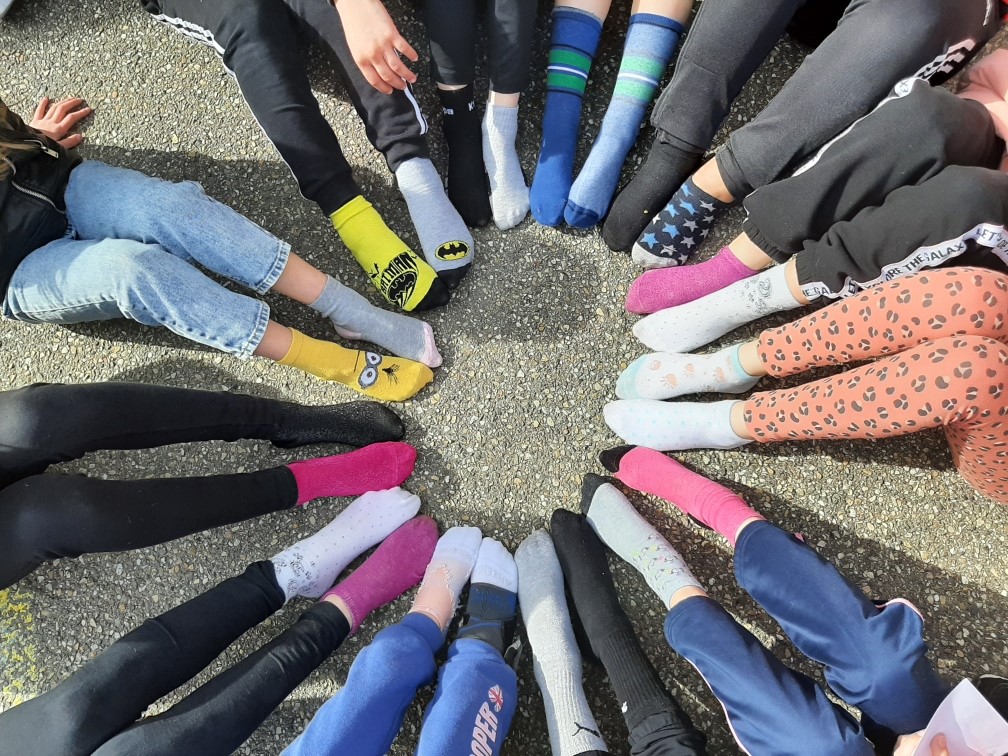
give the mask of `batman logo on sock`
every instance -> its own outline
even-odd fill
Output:
[[[404,308],[412,297],[419,278],[419,270],[411,255],[407,252],[402,252],[391,260],[386,268],[381,271],[376,281],[379,289],[387,300]],[[371,278],[377,278],[373,274]]]
[[[434,253],[437,258],[448,262],[460,260],[467,256],[470,252],[469,245],[462,241],[449,241],[440,245]]]

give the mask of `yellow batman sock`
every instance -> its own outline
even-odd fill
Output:
[[[449,291],[430,265],[412,251],[385,223],[373,206],[359,194],[331,215],[333,225],[344,243],[388,302],[406,311],[425,310],[446,304],[449,299]]]
[[[411,360],[358,350],[350,350],[333,343],[314,339],[294,329],[290,329],[293,335],[292,344],[286,355],[280,360],[280,364],[298,368],[324,380],[338,382],[369,397],[386,401],[402,401],[410,398],[433,380],[433,373],[427,366]]]

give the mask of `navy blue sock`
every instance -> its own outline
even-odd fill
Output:
[[[699,189],[691,177],[685,181],[666,206],[644,230],[631,252],[634,261],[646,268],[659,268],[676,266],[685,263],[700,247],[718,214],[730,205],[711,196]]]

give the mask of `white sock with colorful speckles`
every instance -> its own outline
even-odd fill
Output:
[[[705,355],[665,353],[653,353],[642,356],[629,365],[618,378],[616,388],[617,396],[621,399],[652,399],[663,400],[690,394],[707,392],[742,393],[752,388],[761,378],[746,373],[738,357],[740,345],[736,344],[713,353]]]
[[[716,449],[729,449],[744,445],[752,441],[738,435],[731,426],[731,411],[737,400],[702,403],[696,402],[665,402],[648,399],[630,399],[610,402],[603,409],[605,421],[612,430],[629,444],[651,448],[660,451],[674,451],[699,448]]]

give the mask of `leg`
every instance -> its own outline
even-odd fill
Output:
[[[256,562],[241,575],[225,581],[201,595],[131,631],[51,691],[0,714],[0,736],[5,744],[18,744],[17,752],[29,756],[33,754],[91,754],[110,738],[137,720],[148,706],[198,673],[244,632],[266,619],[284,604],[284,594],[277,585],[270,562]]]

